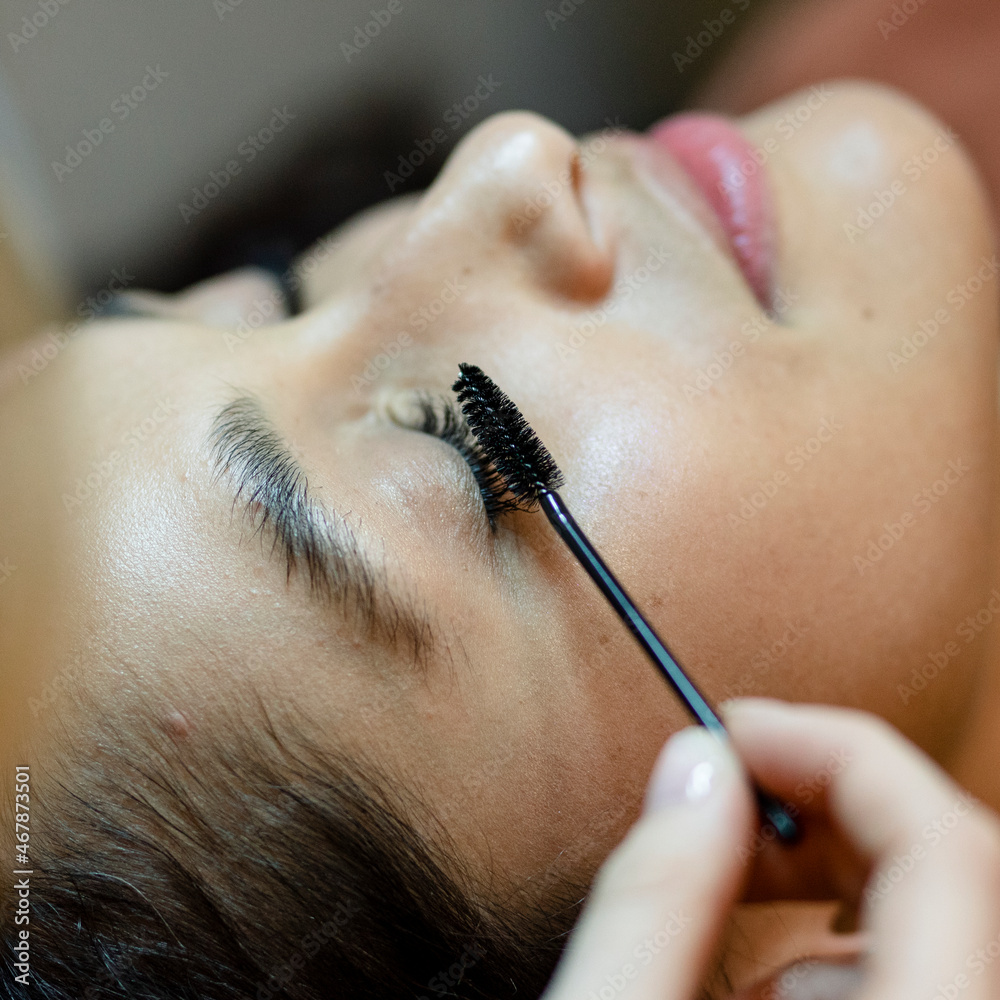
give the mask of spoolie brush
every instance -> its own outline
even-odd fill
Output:
[[[643,616],[577,524],[557,491],[565,481],[553,458],[515,405],[479,367],[463,363],[459,366],[461,374],[452,386],[471,429],[508,490],[507,509],[530,511],[540,506],[554,527],[697,721],[721,737],[725,735],[725,726]],[[776,798],[758,788],[756,794],[760,810],[782,841],[790,845],[800,837],[799,827]]]

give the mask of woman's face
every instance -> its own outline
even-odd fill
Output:
[[[909,689],[913,670],[941,655],[962,621],[982,607],[996,463],[996,264],[982,192],[967,158],[918,107],[884,90],[844,84],[795,95],[735,123],[764,165],[732,181],[747,227],[733,245],[689,174],[634,135],[599,136],[581,142],[532,114],[498,115],[467,136],[429,192],[363,216],[303,259],[308,309],[293,319],[267,323],[267,297],[240,328],[184,319],[115,319],[93,323],[22,383],[15,358],[0,420],[2,559],[15,568],[0,586],[0,652],[19,717],[32,724],[94,710],[127,711],[138,697],[177,741],[211,739],[220,717],[260,693],[265,705],[298,705],[333,744],[364,753],[420,793],[473,864],[514,879],[565,866],[587,873],[632,820],[652,760],[668,733],[689,721],[678,703],[540,513],[504,516],[491,533],[471,470],[452,446],[409,426],[419,392],[448,397],[461,361],[480,365],[516,403],[561,466],[566,504],[679,659],[712,700],[751,693],[860,706],[879,712],[940,757],[965,711],[983,650],[961,639],[923,694]],[[240,471],[267,472],[265,456],[245,452],[271,428],[285,445],[270,467],[299,463],[334,535],[349,533],[348,555],[369,561],[363,601],[309,585],[345,568],[303,548],[291,570],[263,517],[266,512],[302,543],[301,507],[268,512],[281,490],[234,498]],[[761,180],[772,193],[773,258],[766,250]],[[71,681],[87,690],[87,709],[61,693]]]

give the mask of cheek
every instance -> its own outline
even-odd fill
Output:
[[[831,326],[838,339],[849,345],[856,365],[889,372],[887,352],[942,309],[956,316],[961,310],[952,293],[967,284],[991,253],[990,210],[982,184],[955,133],[900,93],[873,86],[841,83],[799,92],[741,121],[755,146],[767,151],[765,168],[774,193],[778,218],[778,285],[795,296],[788,318],[795,326]],[[991,288],[982,298],[995,298],[995,279]]]
[[[960,624],[982,607],[987,567],[986,555],[991,523],[992,433],[972,420],[923,434],[907,396],[882,411],[845,399],[797,396],[789,389],[780,418],[749,398],[733,409],[724,409],[700,428],[701,456],[692,455],[686,472],[669,476],[662,495],[670,498],[654,531],[646,531],[637,560],[645,559],[646,602],[664,604],[656,625],[712,699],[757,695],[851,705],[880,713],[932,750],[968,698],[971,676],[984,651],[980,642],[965,641]]]
[[[945,364],[914,369],[912,374],[873,373],[837,345],[825,349],[797,330],[795,348],[772,341],[747,356],[704,397],[688,403],[662,381],[674,377],[661,367],[649,383],[617,375],[646,405],[639,411],[605,390],[601,409],[580,422],[584,458],[564,495],[605,558],[693,678],[712,699],[757,695],[849,705],[878,712],[934,753],[969,696],[973,673],[984,652],[980,641],[966,642],[960,625],[982,607],[992,513],[995,426],[993,365],[982,329],[971,323],[945,349]],[[593,649],[599,638],[593,621],[579,622]],[[623,629],[617,662],[635,654]],[[669,727],[686,723],[684,713],[663,715]],[[642,698],[658,697],[643,685]]]

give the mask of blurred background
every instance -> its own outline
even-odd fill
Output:
[[[45,325],[84,314],[88,297],[131,287],[171,291],[245,263],[285,268],[293,256],[350,215],[382,199],[427,186],[458,140],[484,117],[518,107],[542,113],[576,134],[616,125],[638,129],[682,106],[704,76],[768,0],[375,0],[139,0],[5,0],[0,15],[0,348]]]

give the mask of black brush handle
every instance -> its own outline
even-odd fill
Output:
[[[643,616],[577,524],[557,492],[545,491],[539,497],[542,508],[549,520],[655,664],[698,722],[717,734],[726,734],[723,723]],[[757,788],[756,795],[760,810],[782,841],[790,845],[799,839],[800,831],[797,824],[775,797]]]

